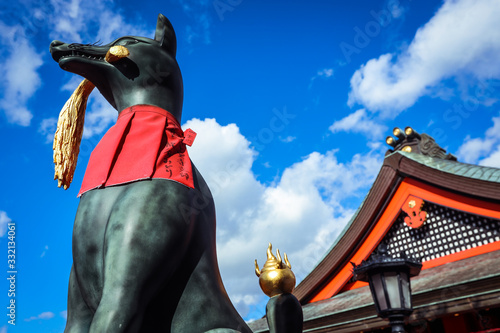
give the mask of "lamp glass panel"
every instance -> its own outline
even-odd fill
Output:
[[[389,302],[389,307],[392,308],[400,308],[402,307],[401,303],[401,299],[399,287],[399,281],[398,276],[396,272],[385,272],[385,280]]]
[[[404,272],[400,272],[403,295],[404,299],[404,308],[408,309],[412,309],[411,298],[410,285],[409,278],[408,274]]]
[[[373,289],[375,292],[374,298],[378,304],[380,311],[383,311],[387,309],[387,303],[385,298],[384,289],[382,282],[382,274],[378,273],[371,276],[373,287]]]

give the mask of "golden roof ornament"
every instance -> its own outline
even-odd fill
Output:
[[[296,281],[294,273],[291,270],[291,266],[288,260],[286,253],[284,255],[284,261],[281,256],[278,248],[276,257],[272,252],[272,245],[270,242],[267,251],[267,260],[261,270],[260,270],[256,259],[255,261],[255,272],[259,279],[260,287],[267,296],[271,297],[286,293],[292,293],[295,286]]]
[[[445,149],[439,146],[432,137],[424,133],[420,134],[412,128],[408,126],[404,131],[397,127],[393,128],[393,133],[394,137],[390,136],[387,136],[386,143],[393,148],[387,152],[387,154],[397,151],[402,151],[410,153],[415,153],[427,156],[455,161],[458,159],[455,156],[449,153],[447,154]]]

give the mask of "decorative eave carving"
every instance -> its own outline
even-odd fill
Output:
[[[438,145],[432,137],[424,133],[422,134],[417,133],[412,127],[406,127],[404,132],[399,128],[397,127],[393,129],[393,134],[396,138],[396,139],[389,135],[386,139],[386,143],[394,148],[386,153],[388,154],[396,151],[401,151],[417,153],[422,155],[449,160],[457,161],[457,158]]]
[[[401,208],[407,215],[404,219],[406,225],[412,228],[417,229],[423,226],[427,218],[427,212],[422,210],[425,201],[421,199],[410,194],[404,203]]]

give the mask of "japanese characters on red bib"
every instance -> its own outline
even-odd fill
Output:
[[[176,181],[189,187],[194,188],[191,162],[186,149],[186,144],[191,145],[196,135],[190,128],[184,133],[175,117],[167,111],[158,107],[150,105],[138,105],[127,108],[121,112],[115,125],[108,130],[91,154],[78,197],[92,189],[127,183],[145,179],[160,178]]]

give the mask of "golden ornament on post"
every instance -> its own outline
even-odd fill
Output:
[[[283,261],[278,250],[276,256],[273,255],[272,250],[272,245],[270,242],[267,251],[267,260],[261,270],[260,270],[256,259],[255,261],[255,272],[259,279],[260,287],[267,296],[271,297],[286,293],[292,293],[295,286],[296,280],[294,273],[291,270],[291,266],[285,252]]]

